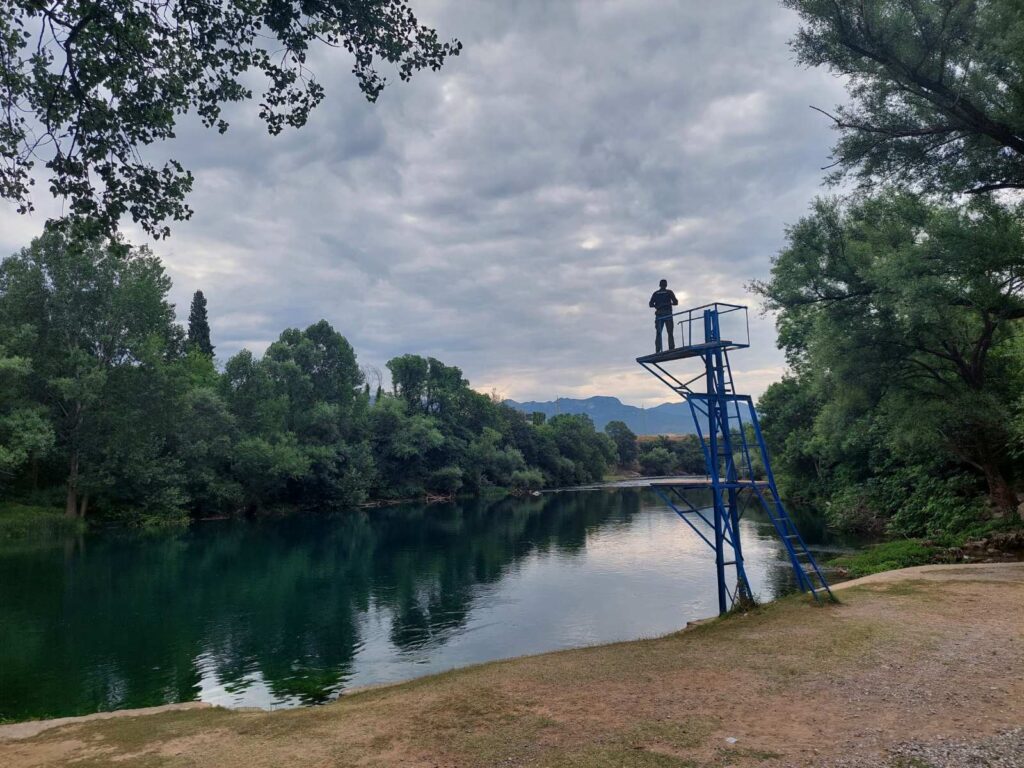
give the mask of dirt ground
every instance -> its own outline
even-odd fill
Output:
[[[953,753],[940,747],[949,740],[970,744],[1011,744],[1010,752],[979,764],[1024,765],[1017,748],[1024,719],[1024,564],[927,566],[870,577],[843,586],[840,605],[817,607],[794,597],[666,637],[499,662],[351,695],[326,706],[268,713],[201,708],[65,724],[28,736],[13,726],[0,727],[0,765],[12,768],[35,766],[245,766],[404,766],[675,767],[875,765],[903,768],[958,764],[919,756]]]

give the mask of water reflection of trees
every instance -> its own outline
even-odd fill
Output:
[[[182,535],[140,537],[93,536],[68,551],[56,548],[0,555],[0,714],[11,716],[62,715],[196,698],[203,675],[210,673],[230,691],[246,687],[257,671],[276,698],[316,702],[333,697],[352,674],[354,658],[361,644],[361,622],[371,609],[388,618],[390,640],[406,652],[442,642],[465,623],[481,586],[498,581],[510,567],[535,552],[579,553],[586,545],[588,532],[618,521],[627,522],[641,509],[641,491],[631,489],[618,492],[561,493],[523,500],[475,501],[436,507],[400,507],[337,516],[204,525]]]

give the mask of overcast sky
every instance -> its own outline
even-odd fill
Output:
[[[841,84],[827,73],[798,68],[786,43],[796,28],[796,17],[770,0],[472,0],[413,0],[421,21],[464,43],[464,51],[440,72],[420,72],[410,83],[392,82],[373,106],[359,94],[345,51],[323,51],[312,64],[329,95],[305,128],[272,139],[256,116],[257,105],[231,110],[232,127],[224,137],[190,124],[158,152],[180,159],[196,175],[192,221],[174,225],[171,239],[152,243],[174,279],[173,299],[184,322],[193,290],[202,289],[208,298],[213,338],[221,361],[245,346],[259,353],[286,327],[304,327],[324,317],[350,339],[362,364],[382,367],[390,357],[410,351],[460,366],[475,388],[522,400],[612,395],[637,405],[671,400],[673,394],[637,366],[633,358],[653,350],[653,317],[646,301],[664,276],[684,306],[722,300],[755,305],[743,285],[767,274],[770,257],[782,246],[785,224],[797,221],[817,193],[834,135],[811,104],[828,108],[845,99]],[[751,311],[752,349],[734,356],[738,389],[758,394],[784,371],[770,319]],[[54,207],[40,197],[33,217],[19,217],[8,202],[0,212],[0,247],[8,254],[35,236]],[[139,229],[125,227],[132,242],[148,242]]]

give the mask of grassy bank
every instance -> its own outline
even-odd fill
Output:
[[[841,556],[829,562],[830,566],[845,569],[853,579],[876,573],[927,564],[935,561],[945,549],[923,540],[911,539],[886,542],[870,546],[862,551]]]
[[[975,562],[989,560],[1020,559],[1024,552],[1024,523],[1017,519],[1002,519],[983,523],[958,533],[932,538],[902,539],[875,544],[857,552],[841,556],[830,561],[828,565],[846,570],[851,577],[857,578],[881,572],[935,563]]]
[[[828,766],[841,759],[863,758],[857,765],[888,766],[887,749],[900,742],[954,735],[977,739],[1024,722],[1024,680],[1005,673],[1024,664],[1024,565],[1010,564],[947,569],[844,588],[841,604],[817,607],[798,596],[661,638],[548,654],[473,667],[397,685],[354,693],[325,706],[272,712],[232,711],[212,708],[85,722],[15,739],[0,728],[0,764],[14,768],[33,766],[195,766],[260,768],[264,766],[400,766],[582,768],[706,768],[796,765]]]
[[[62,509],[9,502],[0,502],[0,541],[11,540],[45,540],[79,533],[85,530],[85,521],[66,518]]]

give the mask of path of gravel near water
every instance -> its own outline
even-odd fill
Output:
[[[1020,728],[977,740],[967,740],[960,738],[940,738],[926,742],[910,742],[897,745],[890,749],[884,766],[895,768],[1021,768],[1024,764],[1024,728]],[[880,768],[876,758],[857,757],[843,760],[829,762],[826,768]]]

